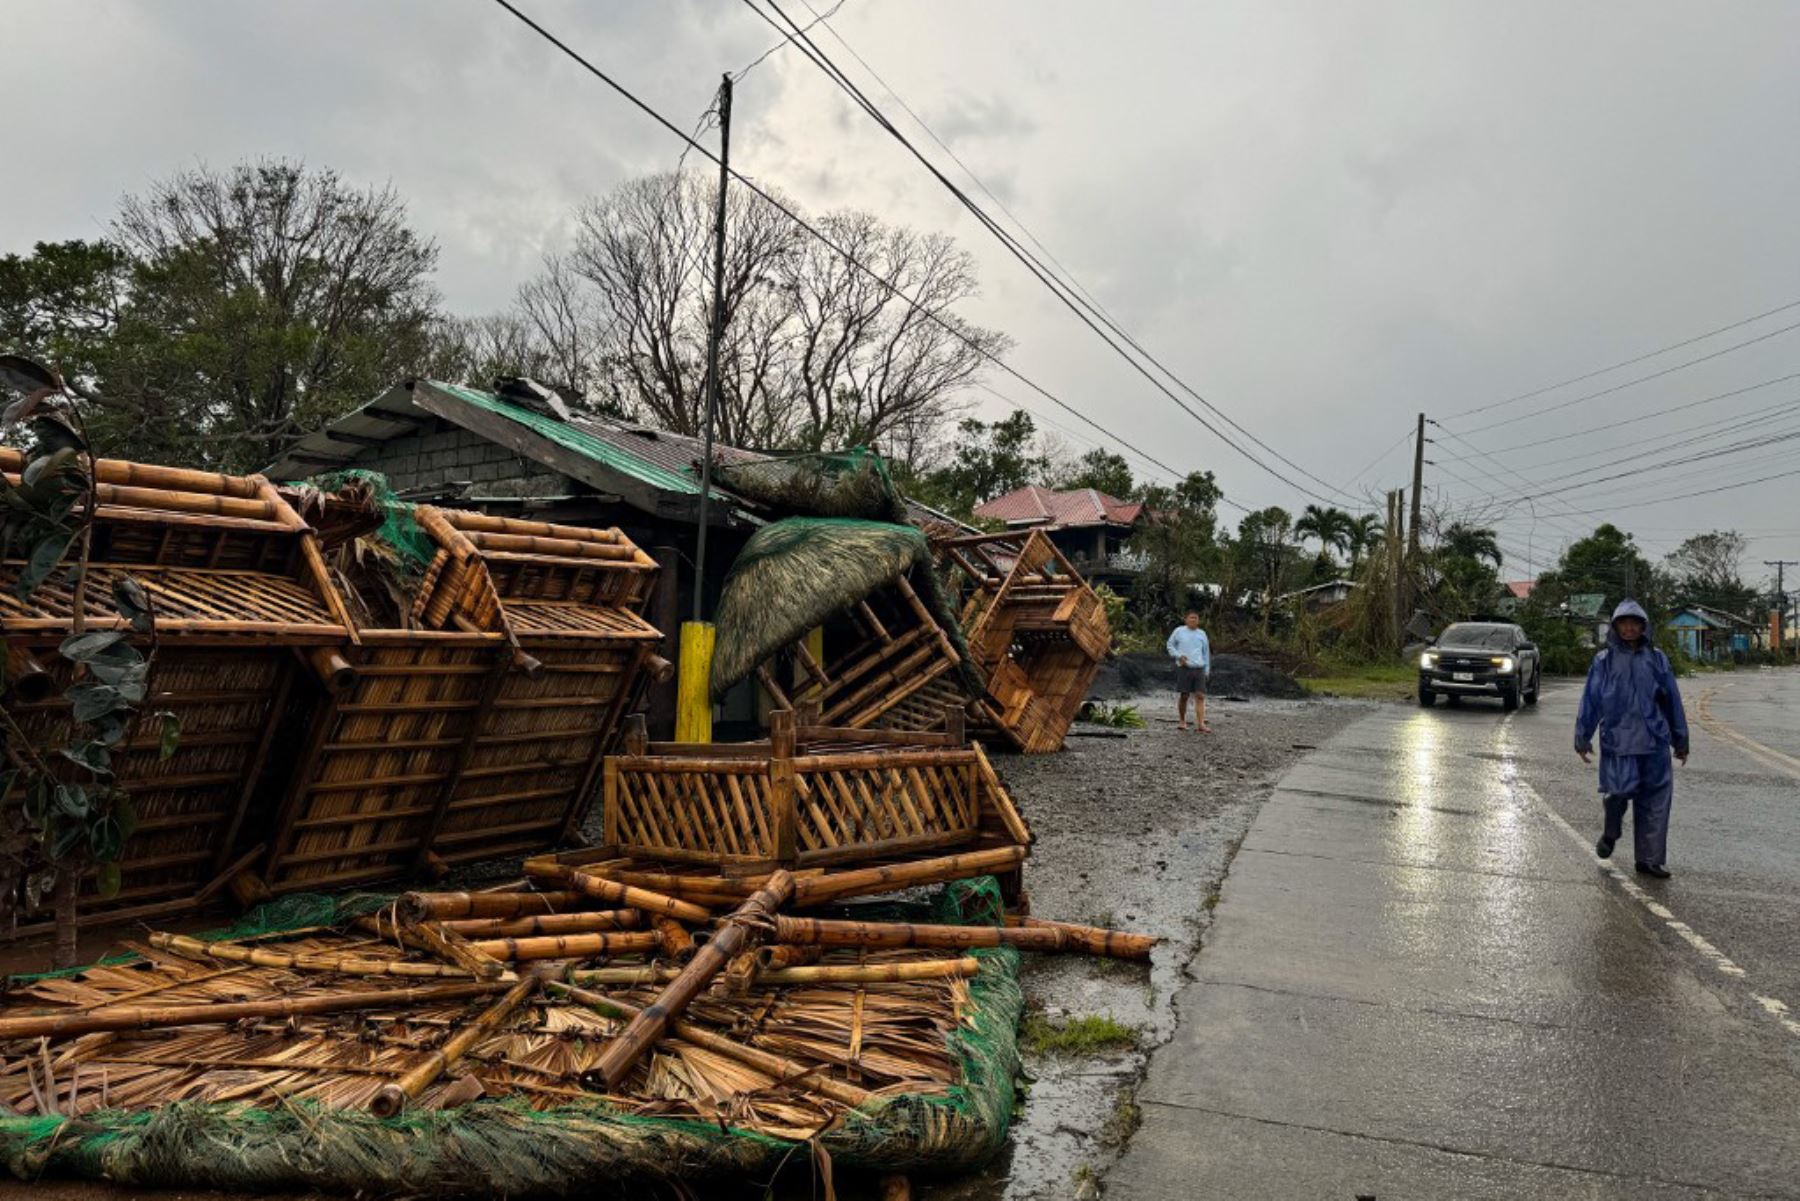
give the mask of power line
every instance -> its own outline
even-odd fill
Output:
[[[1633,502],[1629,507],[1640,508],[1726,492],[1771,481],[1800,475],[1800,468],[1730,484],[1664,497],[1652,497]],[[1622,506],[1615,505],[1579,511],[1570,514],[1587,516],[1615,511]]]
[[[877,124],[918,160],[1028,271],[1117,355],[1216,438],[1258,467],[1290,487],[1329,506],[1339,503],[1280,473],[1225,434],[1173,392],[1106,332],[1112,332],[1214,415],[1272,457],[1354,504],[1356,499],[1286,457],[1235,421],[1185,382],[1106,315],[1059,278],[920,151],[774,0],[762,0],[793,31],[785,35]],[[752,0],[744,0],[745,5],[778,31],[783,28]]]
[[[1800,321],[1722,349],[1616,385],[1554,404],[1528,413],[1479,426],[1465,431],[1471,434],[1518,423],[1618,392],[1645,382],[1661,378],[1695,365],[1712,360],[1800,328]]]
[[[836,253],[863,274],[883,285],[912,309],[1042,397],[1106,437],[1138,454],[1143,453],[1022,373],[976,341],[955,324],[919,302],[889,278],[880,274],[740,171],[728,167],[730,176]],[[695,140],[644,101],[508,0],[493,1],[655,122],[709,161],[719,166],[719,157]]]
[[[1728,324],[1689,338],[1601,368],[1523,393],[1450,415],[1446,420],[1454,420],[1539,396],[1572,384],[1579,383],[1705,340],[1718,334],[1748,325],[1768,317],[1800,306],[1800,300],[1795,300],[1758,314]]]

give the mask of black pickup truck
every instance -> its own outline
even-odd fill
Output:
[[[1541,680],[1541,663],[1538,649],[1518,625],[1474,622],[1451,624],[1420,654],[1418,696],[1421,707],[1431,707],[1440,694],[1454,701],[1465,696],[1496,696],[1508,712],[1516,709],[1522,699],[1527,705],[1537,703]]]

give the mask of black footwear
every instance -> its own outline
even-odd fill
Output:
[[[1617,839],[1603,835],[1595,843],[1595,852],[1598,858],[1603,860],[1611,858]]]
[[[1635,864],[1637,873],[1659,879],[1669,879],[1672,873],[1661,864],[1651,864],[1640,861]]]

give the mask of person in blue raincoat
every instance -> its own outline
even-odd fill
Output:
[[[1604,828],[1594,850],[1601,859],[1609,858],[1621,833],[1621,823],[1628,805],[1633,806],[1633,832],[1638,873],[1667,879],[1666,854],[1668,820],[1672,802],[1674,777],[1671,755],[1685,764],[1689,753],[1689,732],[1675,676],[1665,653],[1650,644],[1648,615],[1636,601],[1623,600],[1613,614],[1607,647],[1597,654],[1589,670],[1576,721],[1574,748],[1584,762],[1589,761],[1596,731],[1600,742],[1599,789],[1604,798]]]

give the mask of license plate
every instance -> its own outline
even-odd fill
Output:
[[[1475,675],[1471,672],[1456,672],[1452,674],[1453,680],[1457,682],[1472,682]]]

